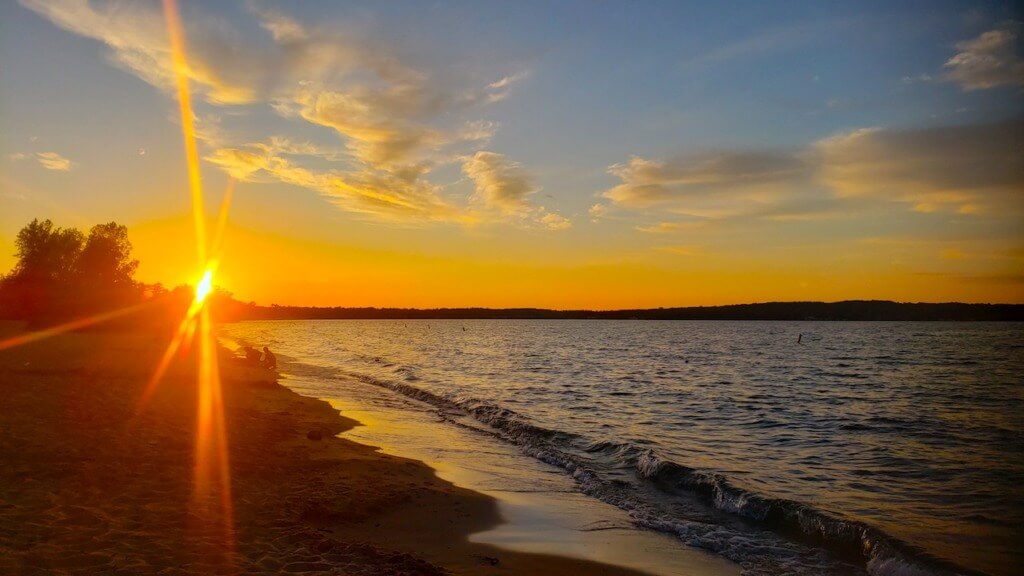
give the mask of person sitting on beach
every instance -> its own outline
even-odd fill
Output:
[[[265,368],[272,369],[276,369],[277,364],[276,360],[276,356],[266,346],[263,348],[264,354],[262,364]]]
[[[246,346],[243,348],[245,355],[245,360],[247,364],[256,365],[260,365],[260,353],[251,346]]]

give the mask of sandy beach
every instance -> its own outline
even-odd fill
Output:
[[[467,541],[468,534],[490,528],[501,522],[493,498],[442,481],[424,463],[381,454],[375,449],[334,436],[357,424],[321,401],[303,397],[277,384],[265,371],[241,367],[228,358],[221,358],[225,415],[228,433],[233,519],[228,520],[217,489],[200,499],[194,494],[193,475],[196,390],[191,360],[176,361],[149,403],[139,409],[139,399],[167,340],[150,333],[74,333],[0,352],[0,488],[0,572],[14,574],[93,573],[125,574],[292,573],[355,574],[636,574],[640,572],[568,558],[513,552]],[[3,338],[18,333],[18,325],[4,325]],[[312,431],[320,432],[320,440],[310,439]]]

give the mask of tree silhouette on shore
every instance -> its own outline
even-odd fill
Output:
[[[10,273],[0,278],[0,312],[7,318],[31,321],[46,321],[93,313],[133,304],[141,301],[146,287],[133,279],[139,262],[131,258],[132,247],[126,226],[111,222],[92,226],[87,237],[79,229],[58,227],[50,220],[35,219],[19,231],[15,241],[17,262]]]

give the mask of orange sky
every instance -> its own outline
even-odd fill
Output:
[[[213,219],[230,176],[237,180],[217,283],[247,302],[329,306],[617,308],[704,305],[773,301],[865,299],[1024,303],[1024,101],[1021,97],[1019,24],[996,12],[966,20],[957,11],[939,11],[928,22],[899,5],[878,14],[847,14],[857,6],[821,6],[814,15],[764,13],[752,2],[750,21],[708,6],[705,18],[725,18],[738,27],[703,27],[674,9],[657,18],[629,5],[610,7],[569,31],[541,18],[548,6],[461,11],[447,5],[376,6],[370,16],[347,6],[286,5],[280,11],[245,3],[182,3],[182,24],[189,65],[175,65],[162,11],[157,4],[25,0],[0,6],[0,268],[11,269],[16,231],[35,217],[82,229],[113,220],[128,226],[144,282],[194,283],[197,275],[177,78],[188,82],[206,218]],[[623,31],[616,10],[645,24]]]
[[[246,302],[332,306],[458,307],[462,306],[580,308],[596,309],[727,304],[744,302],[791,300],[893,299],[901,301],[943,301],[964,300],[965,287],[975,302],[1019,302],[1021,294],[1011,282],[982,282],[951,274],[921,275],[913,267],[890,260],[896,253],[916,254],[917,249],[894,250],[883,243],[877,250],[881,258],[801,254],[788,264],[758,255],[738,258],[727,253],[678,254],[668,267],[662,257],[623,253],[587,262],[571,251],[540,263],[519,262],[516,258],[446,255],[414,250],[400,251],[318,242],[250,230],[232,225],[227,228],[223,259],[216,281]],[[141,264],[139,278],[164,283],[193,282],[194,258],[188,216],[135,225],[130,232]],[[960,262],[958,255],[936,253],[931,256],[936,266]]]

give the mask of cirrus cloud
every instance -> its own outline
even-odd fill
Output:
[[[539,210],[543,214],[537,218],[538,223],[551,230],[562,230],[570,228],[572,225],[571,220],[556,213],[546,212],[542,206]]]
[[[997,28],[983,33],[976,38],[956,44],[958,53],[945,62],[946,78],[961,85],[966,90],[981,90],[1004,86],[1024,86],[1024,44],[1021,37],[1021,22],[1009,21]]]
[[[183,17],[188,59],[184,72],[201,107],[233,107],[232,115],[270,113],[281,117],[297,130],[326,127],[339,141],[339,147],[314,145],[303,139],[280,135],[241,139],[231,133],[214,113],[197,116],[198,135],[208,150],[205,159],[243,181],[278,182],[309,188],[331,198],[341,209],[393,219],[466,222],[475,220],[472,198],[452,198],[447,189],[456,182],[440,183],[429,180],[433,168],[482,151],[498,124],[470,116],[485,106],[508,97],[514,85],[526,76],[523,71],[487,81],[449,76],[412,67],[394,46],[344,24],[306,25],[279,11],[250,6],[249,10],[267,39],[256,39],[238,32],[226,21],[187,10]],[[175,66],[162,12],[154,4],[82,0],[20,0],[21,4],[65,30],[103,43],[111,62],[175,98]]]
[[[532,207],[528,201],[529,197],[540,190],[525,171],[521,165],[508,159],[503,155],[488,151],[479,151],[462,159],[462,172],[474,182],[475,194],[471,200],[486,211],[493,211],[522,218],[530,219],[537,224],[551,230],[562,230],[571,227],[571,220],[556,213],[550,212],[543,207]]]
[[[474,219],[461,209],[446,202],[440,197],[439,188],[420,177],[425,169],[388,172],[369,170],[315,170],[304,167],[285,156],[280,148],[272,144],[254,143],[239,147],[218,149],[204,158],[209,162],[220,167],[236,179],[249,182],[278,182],[316,191],[346,211],[376,216],[386,220],[417,219],[427,221],[448,221],[470,223]]]
[[[503,155],[487,151],[479,151],[463,160],[462,169],[463,173],[474,181],[476,192],[474,198],[486,206],[496,208],[505,212],[516,212],[527,206],[527,197],[538,190],[519,164],[510,161]]]
[[[806,176],[807,168],[799,158],[790,154],[755,151],[751,152],[720,152],[691,157],[679,157],[663,161],[633,157],[625,163],[611,166],[608,171],[622,180],[622,184],[606,192],[604,196],[621,205],[640,206],[686,202],[696,205],[709,196],[716,196],[725,193],[745,193],[779,184],[787,184]]]
[[[659,160],[634,157],[625,163],[611,166],[608,171],[620,179],[620,184],[601,193],[620,208],[714,219],[738,216],[753,216],[777,220],[798,220],[837,209],[837,202],[859,198],[876,202],[902,204],[920,212],[943,211],[970,214],[999,211],[1021,212],[1024,187],[1024,158],[1018,153],[1024,144],[1024,119],[983,125],[939,127],[914,130],[859,129],[823,139],[800,151],[723,152]]]
[[[622,180],[620,184],[604,192],[602,196],[610,200],[614,206],[628,210],[666,212],[691,220],[712,220],[745,215],[760,215],[787,214],[804,206],[820,204],[823,191],[812,182],[813,166],[804,153],[764,151],[725,151],[655,160],[633,157],[627,162],[611,166],[608,171]]]
[[[871,197],[905,203],[920,211],[958,211],[965,214],[983,211],[1019,211],[1024,190],[1024,158],[1019,152],[1024,146],[1024,119],[1005,122],[979,125],[939,127],[917,130],[862,129],[824,139],[815,144],[820,180],[841,197]]]
[[[36,154],[36,158],[40,165],[49,170],[56,171],[69,171],[76,165],[70,160],[55,152],[41,152]]]

